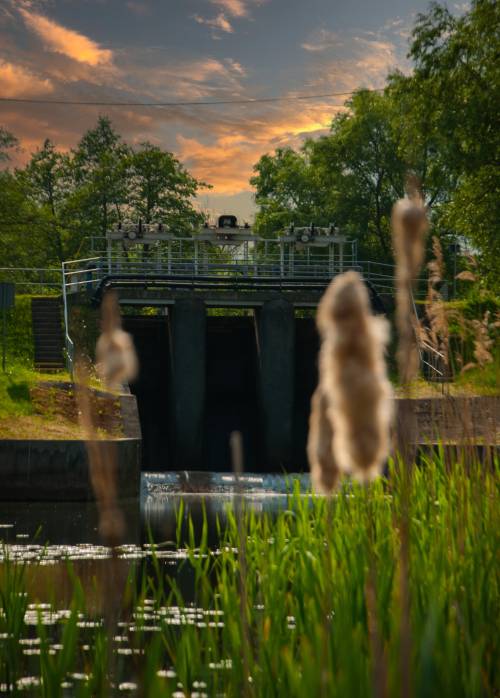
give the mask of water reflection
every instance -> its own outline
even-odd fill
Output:
[[[136,499],[119,502],[126,522],[125,543],[140,547],[152,542],[159,543],[176,540],[176,517],[182,499],[184,506],[184,520],[191,516],[196,533],[201,530],[205,508],[211,544],[217,545],[216,518],[223,522],[227,507],[234,501],[237,491],[235,477],[226,473],[143,473],[140,496]],[[69,556],[73,559],[101,559],[105,554],[98,531],[99,517],[95,502],[7,502],[0,504],[0,540],[10,545],[22,546],[28,559],[36,555],[36,545],[63,546],[53,552],[58,558]],[[240,486],[247,505],[257,513],[278,511],[286,505],[286,497],[298,479],[302,491],[306,491],[309,485],[308,475],[249,475],[240,478]],[[133,547],[128,552],[129,560],[138,553]],[[70,546],[78,546],[74,551]]]

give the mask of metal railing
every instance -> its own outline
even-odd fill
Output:
[[[47,293],[59,293],[61,289],[61,268],[55,268],[14,267],[2,267],[0,270],[0,281],[11,282],[15,283],[16,287],[16,293],[20,294]]]
[[[430,381],[443,383],[449,378],[448,374],[446,370],[447,364],[447,357],[433,346],[421,338],[418,328],[420,322],[413,293],[411,297],[414,314],[414,325],[415,339],[419,355],[420,365],[424,376]]]

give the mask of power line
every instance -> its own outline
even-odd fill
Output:
[[[268,103],[287,101],[308,100],[322,99],[343,96],[349,96],[355,94],[356,90],[351,91],[306,95],[283,96],[263,98],[254,98],[227,100],[167,102],[136,102],[90,101],[66,100],[50,100],[23,98],[0,97],[0,103],[17,103],[62,106],[101,106],[136,107],[178,107],[217,106],[222,105]],[[383,88],[377,89],[366,89],[366,91],[374,92],[381,91]]]

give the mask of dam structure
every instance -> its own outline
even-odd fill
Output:
[[[70,371],[75,348],[71,320],[74,309],[85,305],[97,308],[106,290],[115,289],[122,309],[124,329],[133,336],[140,364],[140,375],[130,389],[137,396],[143,439],[143,469],[153,471],[188,470],[230,471],[229,435],[236,429],[243,434],[245,470],[256,472],[292,472],[307,468],[306,447],[310,398],[316,385],[318,340],[314,322],[314,311],[329,281],[336,275],[353,268],[364,275],[375,312],[384,313],[384,298],[393,294],[393,266],[357,260],[356,244],[334,227],[291,227],[273,238],[258,237],[248,225],[239,226],[235,216],[221,216],[214,227],[206,224],[185,238],[161,225],[121,225],[93,244],[103,250],[95,257],[63,263],[63,294],[66,350]]]

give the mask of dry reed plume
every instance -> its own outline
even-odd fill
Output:
[[[104,297],[101,310],[102,316],[102,332],[96,344],[96,369],[100,377],[109,389],[119,389],[121,385],[134,379],[138,371],[138,364],[131,336],[121,328],[121,320],[117,295],[112,291],[108,291]]]
[[[400,379],[403,384],[407,384],[417,376],[419,360],[416,342],[416,337],[413,302],[413,285],[419,274],[423,261],[425,248],[424,243],[428,228],[427,212],[421,194],[413,183],[409,188],[409,195],[395,203],[392,213],[392,222],[393,242],[396,259],[396,322],[399,338],[397,358]]]
[[[308,446],[313,484],[318,491],[331,492],[337,481],[339,471],[350,474],[363,481],[371,480],[380,473],[389,452],[392,409],[392,391],[386,375],[384,353],[388,337],[388,326],[385,320],[371,314],[368,293],[360,275],[352,271],[341,275],[331,282],[318,307],[317,326],[322,340],[319,358],[319,385],[313,398]]]
[[[118,504],[118,459],[115,444],[101,440],[96,428],[97,418],[95,412],[96,406],[89,386],[90,378],[90,372],[89,367],[81,357],[76,362],[75,376],[76,380],[76,395],[78,404],[80,424],[86,443],[89,465],[89,470],[91,485],[95,496],[99,514],[99,534],[105,543],[112,546],[118,545],[122,542],[125,531],[125,522],[120,508]]]
[[[90,478],[99,511],[99,532],[104,541],[109,545],[116,546],[122,541],[125,530],[125,522],[118,501],[118,453],[114,442],[100,439],[96,426],[97,422],[96,407],[89,388],[90,376],[90,366],[80,357],[76,364],[76,381],[80,423],[86,442],[89,462]],[[101,320],[102,332],[96,344],[97,371],[109,388],[120,388],[124,382],[132,379],[137,374],[138,364],[131,336],[121,330],[121,321],[118,301],[115,292],[107,292],[104,298],[101,309]]]
[[[442,282],[444,275],[444,261],[441,246],[438,238],[434,235],[432,246],[434,257],[427,265],[429,273],[426,303],[426,315],[428,324],[428,328],[420,326],[420,332],[426,342],[442,355],[443,368],[447,374],[449,361],[449,320],[448,313],[441,294],[438,289],[438,285]]]
[[[421,192],[415,179],[410,179],[407,183],[407,197],[398,201],[393,208],[391,221],[396,264],[396,323],[398,334],[397,362],[400,381],[406,389],[408,399],[410,383],[418,376],[419,356],[417,345],[418,322],[416,316],[413,298],[414,285],[418,277],[423,262],[425,250],[425,240],[429,225],[426,210]],[[400,695],[410,698],[412,694],[411,665],[412,646],[411,635],[409,576],[410,572],[410,516],[409,507],[412,471],[411,466],[414,459],[414,444],[416,433],[416,416],[407,398],[398,410],[397,438],[402,472],[402,510],[399,524],[400,541],[399,589],[401,609]]]

